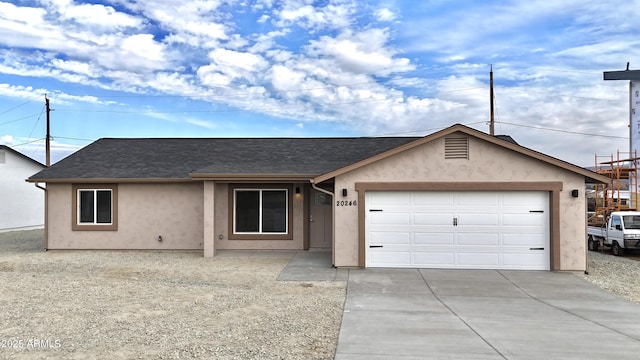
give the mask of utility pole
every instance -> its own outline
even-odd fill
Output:
[[[619,71],[607,71],[603,72],[603,78],[605,81],[610,80],[625,80],[629,82],[629,148],[630,155],[628,160],[633,161],[633,165],[637,165],[639,160],[638,153],[640,149],[640,70],[629,70],[629,62],[627,62],[625,70]],[[632,206],[638,207],[640,190],[640,183],[637,178],[639,176],[635,173],[635,179],[630,179],[630,189],[632,192]],[[634,185],[633,180],[636,180]]]
[[[493,136],[495,135],[494,122],[494,99],[493,78],[493,74],[492,65],[491,63],[490,74],[490,135]]]
[[[50,155],[50,105],[49,100],[45,94],[46,116],[46,138],[45,142],[46,154],[46,167],[50,167],[51,164]]]

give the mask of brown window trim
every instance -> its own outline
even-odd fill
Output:
[[[228,210],[229,208],[228,236],[229,240],[293,240],[293,186],[290,184],[230,184],[228,194]],[[237,189],[287,189],[287,195],[288,213],[287,234],[235,234],[233,224],[235,214],[234,207],[234,191]]]
[[[72,231],[118,231],[118,184],[72,184],[72,216],[71,223]],[[82,190],[84,189],[90,190],[99,189],[108,189],[112,191],[112,223],[108,225],[86,225],[78,224],[77,217],[78,206],[77,199],[78,190]]]

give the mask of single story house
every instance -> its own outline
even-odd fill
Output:
[[[45,165],[5,145],[0,145],[0,232],[35,229],[40,229],[44,227],[44,191],[35,187],[31,184],[26,183],[25,179],[45,168]]]
[[[336,267],[390,267],[491,269],[586,270],[586,218],[585,183],[607,183],[609,179],[594,172],[518,145],[509,138],[495,137],[459,124],[424,137],[302,138],[177,138],[101,139],[29,178],[30,183],[46,183],[46,249],[202,249],[205,257],[212,257],[220,249],[293,249],[330,248]]]

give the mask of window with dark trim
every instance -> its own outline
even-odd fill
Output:
[[[117,189],[116,185],[101,185],[97,186],[87,185],[73,185],[73,204],[74,208],[72,222],[72,230],[117,230]]]
[[[259,239],[286,240],[293,238],[291,228],[292,217],[291,210],[292,203],[291,194],[291,187],[286,185],[282,186],[237,185],[230,187],[230,224],[229,239],[261,240]]]

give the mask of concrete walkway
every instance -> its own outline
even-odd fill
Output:
[[[348,281],[348,270],[335,268],[331,264],[331,250],[311,250],[309,251],[298,251],[278,277],[278,281]]]

